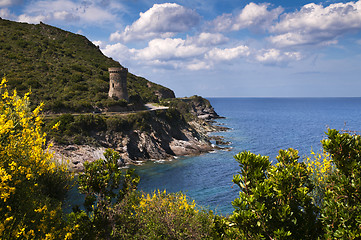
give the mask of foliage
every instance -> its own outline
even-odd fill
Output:
[[[134,169],[127,170],[124,175],[122,169],[117,165],[120,158],[119,154],[112,150],[108,149],[104,154],[105,159],[99,159],[90,163],[84,163],[84,172],[79,175],[79,188],[80,192],[86,194],[84,205],[86,212],[76,209],[69,217],[69,224],[73,226],[72,233],[73,239],[106,239],[115,238],[117,222],[118,217],[116,215],[114,205],[121,202],[134,192],[139,181],[139,177],[134,174]]]
[[[42,118],[40,114],[42,105],[38,106],[34,111],[30,111],[29,104],[29,93],[22,98],[18,96],[15,90],[11,95],[6,88],[6,80],[3,79],[0,86],[1,99],[0,104],[0,175],[1,179],[0,184],[0,239],[7,239],[25,238],[48,239],[56,239],[65,237],[66,227],[62,219],[61,201],[64,197],[70,180],[70,176],[67,169],[62,165],[56,164],[52,159],[52,155],[48,149],[44,149],[45,143],[45,133],[42,132]]]
[[[311,173],[310,178],[314,186],[313,191],[312,189],[311,195],[315,203],[318,207],[322,208],[326,188],[326,184],[329,177],[334,171],[335,167],[333,163],[329,153],[324,150],[323,149],[322,153],[316,153],[311,150],[311,156],[305,158],[305,163],[307,166],[308,171]]]
[[[137,221],[139,230],[138,229],[137,236],[133,239],[213,239],[215,233],[213,230],[213,213],[198,209],[194,201],[190,201],[185,194],[180,192],[167,194],[165,190],[162,192],[158,190],[151,194],[142,194],[139,204],[134,207],[134,214]]]
[[[68,113],[53,117],[48,117],[45,128],[48,132],[54,124],[59,123],[58,131],[49,132],[48,138],[53,140],[59,144],[82,144],[97,145],[98,143],[96,135],[107,134],[122,133],[126,134],[130,131],[138,130],[143,131],[148,131],[156,129],[158,124],[163,124],[171,127],[175,129],[179,129],[179,127],[186,125],[185,120],[178,110],[174,109],[169,109],[165,111],[144,111],[133,113],[107,116],[99,114],[83,114],[75,115]]]
[[[62,30],[42,23],[36,25],[16,22],[0,19],[0,75],[6,75],[9,79],[9,87],[23,94],[30,89],[33,93],[31,97],[32,109],[41,103],[45,102],[45,111],[58,112],[92,112],[97,107],[108,107],[117,102],[108,100],[109,80],[108,67],[120,67],[119,63],[103,55],[100,49],[83,36]],[[129,97],[139,101],[150,102],[159,101],[154,92],[165,87],[152,83],[145,79],[129,73],[127,86]],[[119,102],[123,106],[125,102]]]
[[[324,224],[327,239],[360,239],[361,235],[361,149],[361,135],[351,135],[347,133],[341,133],[331,128],[328,132],[328,139],[322,141],[324,149],[330,154],[332,161],[336,168],[330,175],[326,181],[324,203],[321,218]]]
[[[312,199],[310,196],[313,186],[309,178],[310,174],[305,164],[297,162],[299,158],[297,150],[289,149],[287,150],[280,150],[277,157],[278,163],[271,165],[268,157],[258,155],[248,152],[243,152],[235,156],[241,168],[240,174],[233,176],[233,182],[239,186],[241,190],[238,197],[232,203],[235,208],[233,215],[229,218],[233,221],[243,237],[249,239],[317,239],[321,230],[319,221],[317,220],[318,208],[312,203]]]
[[[211,107],[211,106],[210,102],[206,99],[196,95],[193,95],[195,96],[182,98],[166,99],[161,101],[162,105],[167,106],[168,106],[172,109],[176,109],[184,116],[187,121],[191,121],[197,119],[195,107],[196,109],[196,106],[202,106],[203,109]]]
[[[69,226],[73,226],[70,232],[72,239],[211,239],[216,234],[213,230],[213,214],[197,208],[194,201],[191,202],[184,193],[169,193],[157,191],[151,195],[135,191],[140,178],[134,174],[134,169],[129,169],[125,172],[118,167],[119,154],[112,150],[107,150],[104,155],[106,159],[101,159],[84,165],[85,171],[79,175],[79,190],[86,195],[84,205],[86,212],[76,208],[68,217]]]

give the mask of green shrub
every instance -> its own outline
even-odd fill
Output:
[[[241,190],[238,197],[232,203],[235,208],[233,215],[229,217],[243,237],[249,239],[317,239],[321,234],[321,225],[317,218],[318,214],[318,208],[313,203],[310,193],[313,188],[310,178],[310,174],[305,164],[297,162],[299,158],[297,150],[289,149],[288,151],[280,150],[277,158],[278,163],[271,165],[269,158],[248,152],[243,152],[235,156],[241,168],[240,174],[233,177],[233,182],[239,186]]]
[[[323,146],[326,151],[330,153],[332,161],[336,168],[329,177],[326,182],[326,187],[321,217],[326,233],[326,239],[361,239],[361,151],[361,135],[351,135],[347,133],[342,134],[332,129],[328,131],[328,139],[322,141]]]

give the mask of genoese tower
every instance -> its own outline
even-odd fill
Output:
[[[128,99],[127,84],[127,78],[128,70],[127,68],[119,67],[113,67],[108,69],[109,73],[110,83],[108,96],[111,98],[118,100],[119,99],[123,99],[127,101],[130,99]]]

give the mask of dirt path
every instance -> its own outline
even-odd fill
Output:
[[[148,104],[144,104],[146,105],[144,106],[148,108],[146,109],[150,111],[163,109],[167,109],[170,107],[162,106],[158,106],[151,103],[147,103]]]

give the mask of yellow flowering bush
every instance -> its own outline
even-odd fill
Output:
[[[327,181],[329,177],[335,169],[335,167],[333,163],[329,153],[324,150],[320,153],[316,153],[313,151],[311,151],[311,156],[306,157],[305,161],[308,170],[311,174],[311,179],[314,185],[314,187],[311,194],[316,204],[320,207],[324,198],[324,194],[326,187]]]
[[[64,193],[67,187],[66,185],[70,177],[65,167],[55,163],[52,159],[52,154],[45,148],[46,138],[46,134],[42,132],[42,116],[40,115],[42,104],[32,111],[29,107],[29,92],[22,97],[18,96],[15,90],[11,93],[7,90],[6,79],[3,78],[0,85],[0,154],[1,158],[0,165],[0,239],[62,239],[63,229],[61,202],[63,196],[59,196],[59,192]]]
[[[138,220],[139,232],[140,236],[147,236],[151,239],[210,239],[214,236],[213,229],[213,216],[212,212],[207,212],[203,210],[199,210],[194,200],[192,202],[183,192],[171,193],[167,194],[165,189],[163,192],[158,190],[150,194],[142,193],[138,205],[133,206],[135,218]]]

